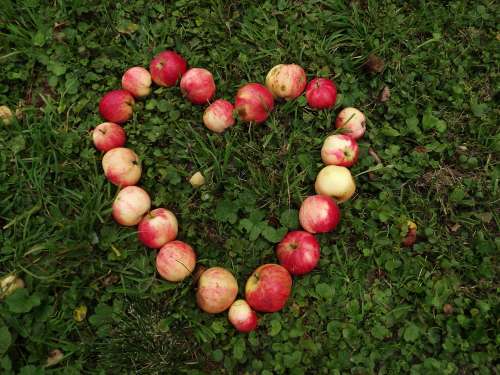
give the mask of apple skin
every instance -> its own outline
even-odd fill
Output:
[[[120,124],[129,120],[133,113],[133,106],[135,102],[134,98],[131,93],[125,90],[114,90],[105,94],[102,98],[99,104],[99,111],[101,115],[106,121]]]
[[[1,106],[0,107],[0,121],[1,121],[6,125],[8,125],[12,123],[12,120],[14,117],[12,112],[8,106],[3,105]]]
[[[147,192],[142,188],[135,186],[128,186],[121,190],[116,197],[112,207],[112,214],[115,221],[124,226],[132,226],[138,224],[142,218],[150,209],[151,201]]]
[[[263,85],[256,83],[250,83],[241,87],[237,92],[235,100],[235,109],[239,117],[243,121],[248,122],[261,123],[265,121],[274,107],[274,99],[272,93]]]
[[[343,129],[346,134],[350,136],[356,140],[360,138],[364,135],[366,128],[366,117],[362,112],[355,108],[351,107],[347,107],[342,110],[338,115],[336,119],[335,126],[338,129]]]
[[[333,165],[349,167],[355,164],[358,158],[359,150],[356,140],[348,135],[342,134],[334,134],[326,138],[321,149],[321,156],[324,163],[328,165]]]
[[[326,233],[332,231],[339,223],[341,216],[340,210],[335,202],[331,197],[324,195],[314,195],[308,197],[303,201],[299,211],[299,220],[302,227],[309,233]]]
[[[138,98],[148,96],[151,92],[151,86],[152,82],[151,75],[148,70],[142,67],[132,67],[125,72],[122,78],[122,88],[127,91],[131,93],[134,97]]]
[[[337,91],[336,87],[333,81],[325,78],[315,78],[310,81],[306,88],[306,96],[307,102],[310,107],[314,109],[329,109],[333,107],[336,103]]]
[[[282,98],[286,100],[291,100],[296,98],[301,95],[305,88],[307,83],[306,75],[304,69],[300,66],[296,64],[280,64],[273,67],[267,74],[265,83],[267,88],[268,88],[275,98]]]
[[[187,63],[181,55],[173,51],[167,50],[156,55],[151,62],[150,66],[150,70],[153,81],[160,86],[169,87],[175,86],[187,69]]]
[[[156,258],[156,268],[161,277],[172,282],[178,282],[183,280],[191,274],[195,268],[196,264],[196,255],[191,246],[181,241],[177,240],[169,242],[162,247],[159,251]]]
[[[202,273],[198,281],[198,289],[196,295],[196,300],[199,307],[205,312],[214,314],[222,312],[229,308],[236,298],[238,291],[238,285],[236,280],[232,273],[225,269],[220,267],[212,267]]]
[[[248,279],[245,288],[245,298],[249,305],[255,310],[261,312],[275,312],[280,310],[284,307],[291,292],[292,280],[290,273],[282,266],[277,264],[264,264],[256,269]]]
[[[182,77],[180,83],[180,88],[183,94],[188,100],[197,105],[206,104],[215,95],[216,87],[212,74],[208,70],[201,68],[190,68]]]
[[[102,161],[102,165],[106,178],[115,185],[123,187],[134,185],[138,182],[141,176],[142,168],[137,154],[132,149],[121,147],[114,148],[105,153]]]
[[[278,245],[276,250],[279,263],[293,275],[303,275],[309,272],[316,267],[320,257],[320,246],[314,235],[304,231],[293,231],[288,233]]]
[[[106,152],[114,148],[121,147],[125,145],[126,139],[126,134],[123,128],[119,125],[115,123],[109,122],[105,122],[100,124],[94,129],[92,133],[93,141],[95,146],[99,151]]]
[[[142,219],[138,226],[138,238],[144,245],[150,248],[156,249],[160,248],[167,243],[174,240],[177,236],[178,232],[178,222],[176,216],[169,210],[162,208],[158,208],[151,211],[146,215]]]
[[[328,165],[321,170],[318,174],[315,183],[315,190],[317,194],[326,195],[330,196],[340,203],[344,202],[351,198],[355,192],[356,188],[355,182],[350,171],[345,167],[332,165]]]
[[[250,332],[256,329],[258,322],[257,314],[251,308],[246,301],[242,299],[238,299],[233,303],[229,309],[228,318],[231,323],[239,332],[246,333]]]
[[[211,130],[217,133],[221,133],[227,129],[235,124],[235,120],[233,115],[234,107],[230,102],[223,99],[218,99],[208,106],[205,111],[203,117],[203,122],[206,127]]]

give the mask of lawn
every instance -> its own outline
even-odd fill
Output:
[[[14,273],[24,280],[25,287],[0,300],[0,374],[209,374],[499,374],[499,176],[499,60],[498,4],[491,0],[465,1],[342,1],[338,0],[220,1],[73,1],[1,0],[0,5],[0,105],[8,105],[17,116],[10,124],[0,123],[0,277]],[[309,79],[318,76],[333,78],[340,93],[334,110],[313,111],[303,98],[278,104],[262,127],[239,123],[221,135],[209,132],[200,121],[205,107],[192,105],[182,97],[179,88],[155,88],[149,97],[137,103],[132,120],[125,124],[129,145],[140,156],[144,168],[140,184],[151,194],[153,206],[170,208],[179,219],[179,238],[195,248],[199,265],[227,267],[237,277],[241,297],[247,277],[260,264],[277,262],[274,249],[286,231],[298,228],[298,207],[314,191],[315,176],[323,166],[319,151],[341,108],[353,105],[368,116],[367,132],[360,142],[360,158],[352,170],[358,188],[354,198],[341,205],[342,220],[334,232],[316,236],[321,245],[321,260],[314,272],[294,279],[292,295],[282,312],[260,315],[259,329],[249,334],[238,333],[227,320],[227,314],[208,315],[196,307],[193,279],[174,285],[156,275],[155,252],[138,243],[136,229],[118,226],[111,217],[111,206],[118,189],[106,181],[101,168],[102,155],[93,146],[90,131],[102,121],[97,110],[101,95],[120,86],[121,74],[131,66],[148,66],[154,54],[166,49],[175,49],[193,66],[209,68],[217,85],[217,97],[232,101],[238,88],[245,82],[263,82],[271,66],[293,62],[303,65]],[[410,220],[418,225],[415,245],[402,246]],[[196,190],[187,181],[198,170],[205,175],[207,184]]]

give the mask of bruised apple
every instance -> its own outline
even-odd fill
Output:
[[[178,231],[178,222],[176,216],[169,210],[162,208],[158,208],[151,211],[146,215],[142,219],[138,226],[138,238],[144,245],[150,248],[157,249],[176,238]]]
[[[310,107],[314,109],[328,109],[333,107],[336,103],[337,91],[335,84],[331,80],[324,78],[315,78],[310,81],[306,88],[306,96],[307,102]]]
[[[137,154],[132,149],[121,147],[114,148],[106,152],[102,160],[102,165],[106,178],[115,185],[124,187],[125,186],[135,185],[140,180],[142,168]]]
[[[314,195],[306,198],[302,203],[299,212],[299,220],[302,227],[309,233],[325,233],[335,229],[339,222],[341,217],[340,210],[335,202],[331,197],[324,195]]]
[[[169,242],[162,247],[159,251],[156,258],[156,267],[159,274],[165,279],[172,282],[178,282],[183,280],[192,273],[196,265],[196,254],[189,244],[177,240]]]
[[[314,235],[304,231],[293,231],[288,233],[278,245],[276,251],[279,263],[289,271],[293,275],[302,275],[307,273],[316,267],[320,257],[320,246]]]
[[[291,292],[292,280],[290,273],[282,266],[277,264],[266,264],[257,268],[248,279],[245,288],[245,298],[249,305],[255,310],[261,312],[275,312],[281,310],[284,306]]]
[[[220,267],[212,267],[202,273],[198,281],[198,289],[196,295],[196,300],[199,307],[205,312],[214,314],[222,312],[229,308],[236,298],[238,291],[238,285],[236,280],[232,273],[225,269]]]
[[[140,67],[132,67],[125,72],[122,78],[122,88],[130,92],[133,96],[137,98],[146,96],[150,94],[152,81],[149,71],[144,68]]]
[[[217,133],[221,133],[229,127],[233,126],[235,122],[234,115],[233,117],[234,106],[230,102],[223,99],[218,99],[208,106],[205,111],[203,117],[203,122],[206,127],[211,130]]]
[[[235,109],[239,117],[243,121],[248,122],[261,123],[265,121],[274,107],[274,101],[272,93],[263,85],[256,83],[250,83],[241,87],[237,92],[235,100]]]
[[[207,103],[213,96],[216,90],[216,86],[212,75],[208,70],[201,68],[190,68],[182,77],[180,83],[180,89],[185,97],[194,104],[198,104],[198,105]]]
[[[345,167],[332,165],[328,165],[321,170],[316,177],[315,188],[317,194],[327,195],[333,198],[338,202],[341,203],[351,198],[354,193],[356,188],[355,183],[350,171]]]
[[[138,224],[142,218],[150,209],[151,201],[147,192],[142,188],[135,186],[128,186],[121,190],[116,197],[112,207],[112,214],[114,219],[120,224],[126,226],[132,226]]]
[[[307,83],[306,75],[304,69],[300,66],[296,64],[280,64],[273,67],[268,73],[266,77],[266,87],[268,88],[275,98],[281,98],[287,100],[295,99],[302,94]]]
[[[362,112],[355,108],[351,107],[347,107],[342,110],[338,115],[336,119],[335,125],[337,129],[341,129],[348,135],[357,140],[363,136],[365,132],[366,128],[366,117]]]
[[[153,81],[160,86],[169,87],[175,86],[187,69],[187,63],[183,57],[174,51],[167,50],[159,53],[152,59],[150,66],[150,70]]]
[[[258,323],[257,314],[251,308],[245,300],[239,299],[234,302],[231,306],[228,313],[228,318],[232,325],[240,332],[246,333],[252,331],[256,329]]]
[[[113,90],[104,95],[99,104],[99,111],[101,115],[106,121],[116,123],[123,123],[129,120],[133,113],[133,106],[135,102],[134,98],[131,93],[125,90]]]
[[[106,152],[114,148],[121,147],[125,144],[126,140],[126,134],[123,128],[119,124],[108,122],[99,124],[92,132],[93,141],[95,146],[99,151]]]
[[[324,163],[328,165],[334,165],[348,167],[352,166],[357,161],[359,152],[358,145],[355,139],[345,134],[334,134],[326,138],[321,149],[321,156]]]

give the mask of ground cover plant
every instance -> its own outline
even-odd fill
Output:
[[[0,124],[0,276],[16,273],[26,285],[0,301],[0,374],[81,373],[338,373],[493,374],[498,372],[498,193],[500,138],[498,134],[498,50],[497,7],[493,1],[415,2],[367,1],[189,2],[47,2],[34,1],[0,2],[0,105],[7,105],[18,118]],[[367,115],[367,134],[359,142],[359,161],[352,168],[358,188],[355,197],[342,205],[342,220],[333,233],[316,235],[321,245],[320,266],[294,284],[289,302],[281,313],[260,315],[259,329],[247,335],[235,332],[225,314],[209,315],[196,308],[194,281],[172,284],[155,275],[155,252],[140,245],[134,229],[118,227],[111,217],[111,205],[117,190],[103,177],[100,154],[94,149],[89,131],[101,122],[96,106],[104,93],[119,86],[122,73],[131,66],[147,66],[156,53],[169,48],[177,50],[193,66],[205,67],[213,73],[220,97],[231,101],[242,82],[262,82],[270,68],[281,63],[300,63],[309,77],[326,76],[337,83],[338,95],[335,111],[312,111],[304,98],[278,105],[264,124],[254,128],[240,122],[220,136],[202,126],[203,108],[193,105],[181,97],[179,88],[157,88],[147,101],[139,101],[133,119],[126,124],[127,144],[140,155],[143,165],[142,187],[154,192],[152,205],[169,207],[179,219],[179,237],[196,248],[199,264],[225,267],[237,275],[241,293],[245,280],[258,265],[275,261],[275,246],[289,230],[297,229],[299,204],[314,191],[314,179],[322,167],[321,152],[323,141],[334,129],[335,117],[343,107],[356,106]],[[187,181],[197,171],[202,171],[207,183],[196,190]],[[412,229],[408,222],[416,223],[416,242],[410,247],[403,243]]]

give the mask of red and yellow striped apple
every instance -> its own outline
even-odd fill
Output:
[[[152,82],[151,75],[148,70],[142,67],[132,67],[126,71],[122,77],[122,88],[127,91],[131,93],[134,97],[138,98],[148,96],[151,92],[151,86]]]
[[[162,208],[158,208],[151,211],[146,215],[142,219],[138,226],[138,238],[144,245],[150,248],[156,249],[160,248],[167,243],[174,240],[177,236],[178,230],[178,222],[176,216],[169,210]]]
[[[133,106],[135,102],[134,98],[131,93],[125,90],[114,90],[105,94],[102,98],[99,104],[99,111],[101,115],[106,121],[120,124],[126,122],[132,117],[133,111]]]
[[[237,92],[235,100],[235,109],[239,117],[243,121],[248,122],[261,123],[265,121],[274,107],[274,99],[272,93],[264,86],[258,83],[250,83],[241,87]]]
[[[222,99],[218,99],[208,106],[205,111],[203,117],[203,122],[206,127],[214,132],[221,133],[229,127],[233,126],[235,122],[234,115],[233,117],[234,106],[228,101]]]
[[[194,104],[207,104],[214,95],[216,90],[216,86],[212,74],[207,69],[199,68],[191,68],[181,77],[180,86],[181,91],[186,98]]]
[[[125,144],[126,140],[126,134],[123,128],[119,125],[115,123],[109,122],[105,122],[100,124],[94,129],[92,133],[93,141],[95,146],[99,151],[106,152],[114,148],[121,147]]]
[[[187,63],[183,57],[174,51],[167,50],[156,55],[151,62],[150,66],[150,70],[153,81],[160,86],[169,87],[175,86],[187,69]]]
[[[166,243],[159,251],[156,258],[156,267],[159,274],[165,279],[172,282],[178,282],[183,280],[192,273],[196,265],[196,254],[190,245],[181,241],[177,240]]]
[[[358,160],[359,149],[356,140],[348,135],[342,134],[335,134],[327,137],[324,142],[321,151],[321,156],[324,163],[328,165],[335,165],[349,167],[353,165]]]
[[[114,148],[106,152],[102,160],[102,165],[106,178],[115,185],[124,187],[137,184],[141,176],[142,168],[137,154],[132,149],[121,147]]]
[[[139,223],[144,215],[149,211],[151,203],[148,193],[142,188],[135,186],[129,186],[122,189],[118,194],[114,201],[112,208],[112,217],[120,224],[126,226],[132,226]]]
[[[268,88],[275,98],[281,98],[287,100],[294,99],[301,95],[305,88],[307,83],[306,75],[304,69],[300,66],[296,64],[280,64],[273,67],[267,74],[265,83],[267,88]]]
[[[256,269],[249,278],[246,283],[245,290],[245,298],[249,305],[255,310],[261,312],[275,312],[281,310],[286,303],[291,292],[292,280],[290,273],[282,266],[277,264],[264,264]]]
[[[247,333],[256,329],[258,323],[257,314],[251,308],[245,300],[239,299],[234,302],[229,309],[228,318],[232,325],[240,332]]]
[[[198,289],[196,295],[196,300],[199,307],[205,312],[214,314],[222,312],[229,308],[236,298],[238,291],[238,285],[236,280],[232,273],[225,269],[220,267],[213,267],[204,271],[201,275],[198,281]]]
[[[338,115],[336,119],[335,126],[338,129],[342,129],[346,135],[348,135],[357,140],[363,136],[365,132],[366,128],[366,118],[364,114],[359,110],[355,108],[351,107],[347,107],[342,110]]]
[[[309,233],[324,233],[332,231],[339,223],[341,215],[340,210],[335,202],[331,197],[324,195],[314,195],[308,197],[303,201],[299,211],[299,220],[302,227]]]
[[[307,273],[316,267],[320,257],[320,246],[314,235],[304,231],[293,231],[288,233],[278,245],[276,251],[279,262],[291,275],[302,275]]]

